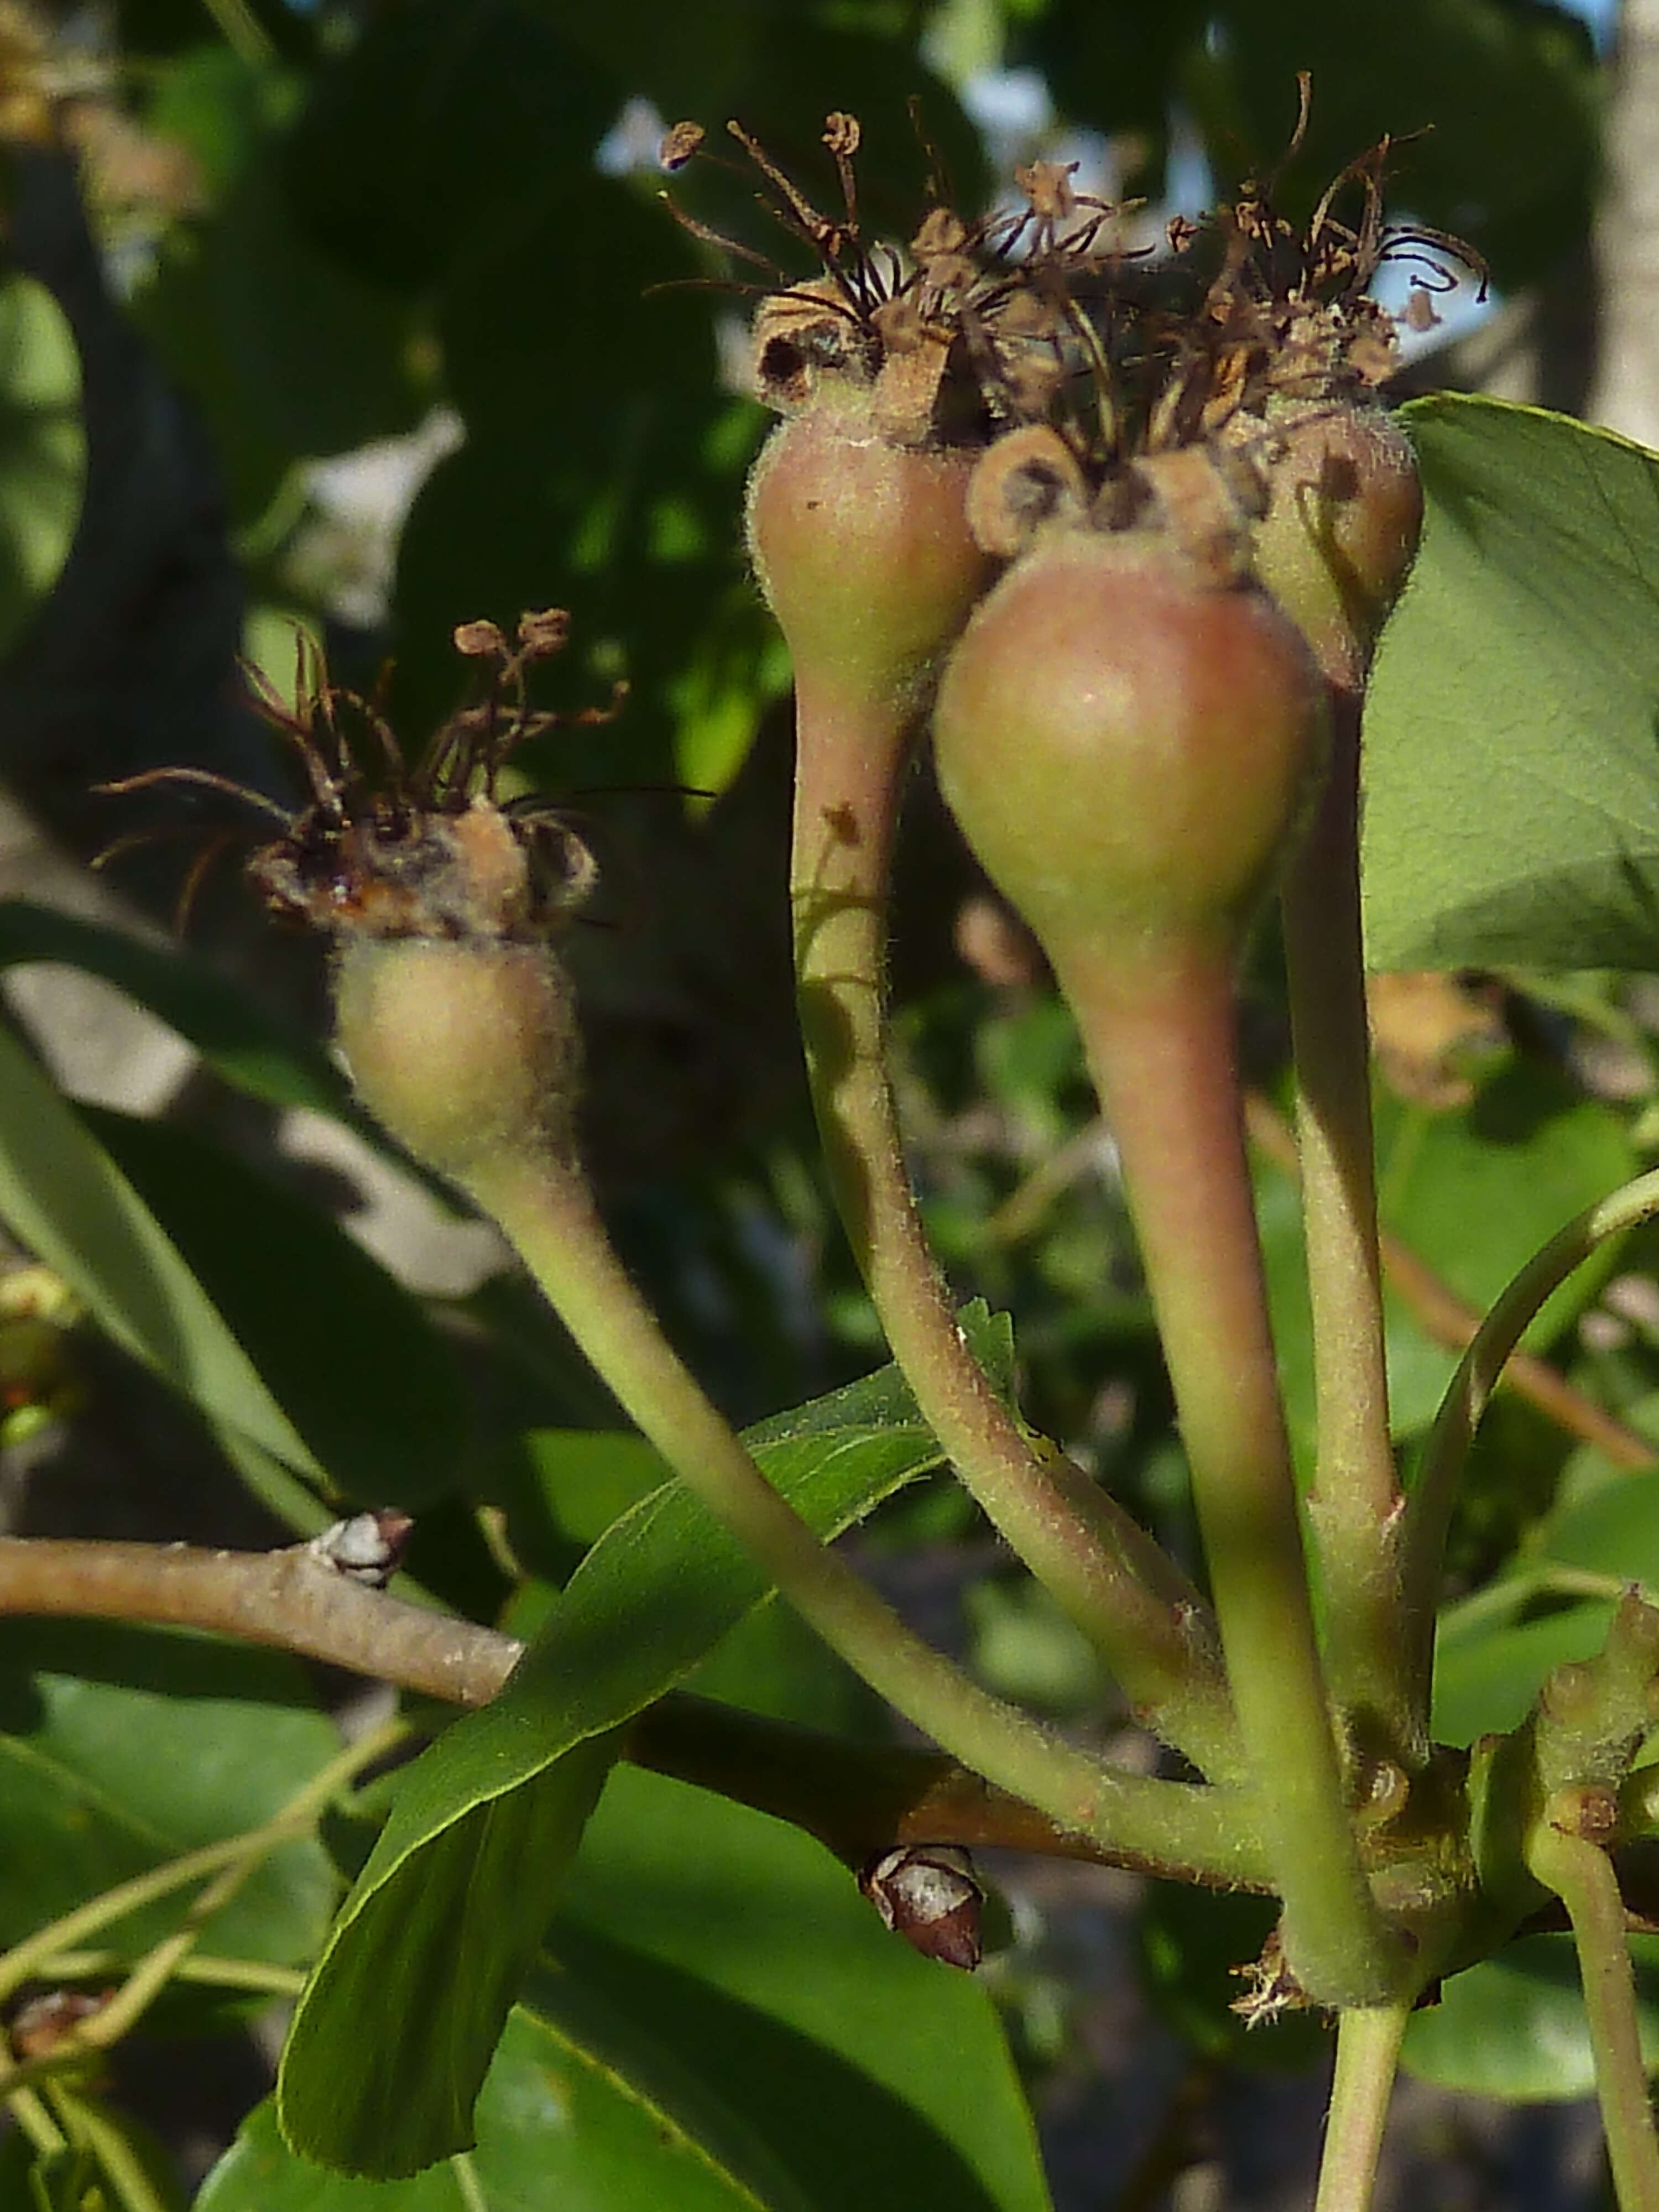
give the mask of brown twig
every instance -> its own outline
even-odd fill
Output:
[[[495,1696],[523,1650],[519,1642],[455,1617],[389,1596],[342,1573],[308,1543],[260,1553],[212,1551],[180,1545],[0,1537],[0,1615],[95,1617],[214,1631],[327,1662],[453,1704],[478,1706]]]
[[[1646,1471],[1659,1464],[1659,1450],[1638,1432],[1582,1393],[1545,1361],[1521,1351],[1510,1356],[1503,1379],[1560,1427],[1600,1450],[1616,1467],[1629,1472]],[[1475,1337],[1482,1316],[1441,1279],[1421,1257],[1390,1231],[1380,1233],[1384,1275],[1431,1340],[1460,1356]],[[1257,1092],[1247,1100],[1247,1120],[1251,1139],[1272,1163],[1294,1176],[1298,1172],[1295,1133],[1271,1103]]]
[[[218,1632],[319,1660],[457,1705],[480,1706],[497,1693],[525,1649],[515,1638],[366,1586],[330,1563],[322,1540],[259,1553],[83,1540],[0,1538],[0,1616],[100,1618]],[[855,1868],[879,1850],[909,1842],[995,1845],[1161,1873],[1158,1863],[1091,1844],[938,1752],[858,1745],[677,1692],[642,1711],[629,1725],[623,1754],[635,1764],[706,1787],[805,1829]]]

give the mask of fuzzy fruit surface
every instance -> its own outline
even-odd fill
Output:
[[[1414,457],[1404,433],[1378,406],[1369,404],[1322,409],[1290,434],[1273,471],[1270,507],[1255,532],[1256,574],[1302,629],[1330,683],[1352,689],[1363,684],[1380,630],[1407,580],[1419,541],[1424,496]]]
[[[974,542],[966,518],[966,488],[975,453],[946,449],[935,452],[892,444],[874,428],[871,393],[863,388],[827,386],[809,410],[777,426],[750,474],[748,504],[749,541],[757,579],[787,642],[798,676],[830,692],[902,704],[960,627],[994,567]]]
[[[1146,533],[1057,527],[1044,535],[981,605],[948,661],[934,716],[939,775],[945,797],[983,866],[1036,931],[1063,973],[1073,955],[1125,964],[1231,949],[1243,933],[1310,801],[1326,757],[1322,684],[1302,636],[1264,592],[1206,586],[1175,551]]]
[[[544,945],[497,941],[349,937],[342,942],[335,977],[337,1036],[367,1109],[416,1158],[465,1187],[477,1164],[571,1154],[580,1055],[573,994],[561,966]]]

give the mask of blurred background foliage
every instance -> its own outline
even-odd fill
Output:
[[[650,1476],[572,1434],[607,1425],[603,1399],[486,1240],[386,1160],[317,1046],[321,957],[269,939],[230,868],[210,877],[182,943],[164,925],[201,840],[236,816],[215,798],[155,810],[191,835],[125,853],[94,882],[83,863],[145,811],[91,793],[99,780],[185,763],[292,799],[270,734],[248,713],[234,662],[292,683],[296,629],[324,644],[335,676],[384,696],[407,744],[454,703],[451,631],[526,608],[571,610],[574,641],[550,700],[578,710],[629,686],[616,719],[551,734],[517,765],[592,836],[605,870],[597,924],[575,942],[592,1059],[591,1148],[631,1263],[729,1410],[755,1419],[880,1363],[876,1328],[834,1224],[816,1159],[791,1026],[783,907],[787,664],[748,578],[740,526],[744,473],[766,425],[741,376],[742,266],[710,250],[664,206],[654,149],[666,124],[739,118],[813,194],[830,194],[824,113],[850,111],[865,126],[858,180],[866,222],[908,237],[938,174],[980,207],[1040,151],[1141,200],[1144,233],[1281,162],[1287,210],[1385,134],[1397,149],[1392,213],[1455,233],[1485,259],[1500,321],[1557,349],[1537,365],[1534,392],[1588,391],[1612,22],[1540,0],[131,0],[75,9],[0,0],[0,964],[29,1049],[83,1103],[52,1126],[52,1172],[93,1178],[117,1162],[240,1350],[258,1388],[226,1353],[216,1395],[126,1288],[27,1212],[22,1181],[0,1194],[20,1256],[52,1264],[0,1278],[5,1511],[13,1528],[162,1535],[315,1527],[341,1503],[389,1496],[422,1509],[411,1565],[430,1589],[479,1619],[534,1603]],[[917,1177],[938,1249],[962,1295],[1008,1308],[1034,1421],[1190,1555],[1184,1472],[1112,1160],[1069,1023],[1020,927],[994,903],[919,775],[908,821],[893,956],[898,1079]],[[1659,997],[1639,976],[1392,978],[1376,1003],[1382,1185],[1398,1271],[1391,1304],[1396,1426],[1403,1449],[1421,1436],[1450,1370],[1460,1311],[1480,1306],[1574,1207],[1603,1194],[1659,1148]],[[1510,1394],[1478,1448],[1456,1535],[1444,1725],[1455,1741],[1509,1722],[1549,1657],[1599,1636],[1605,1613],[1570,1577],[1659,1577],[1659,1306],[1653,1237],[1575,1281],[1529,1340],[1568,1398]],[[894,1502],[864,1539],[873,1571],[998,1688],[1074,1725],[1116,1725],[1074,1632],[988,1541],[971,1508],[940,1479]],[[1135,1941],[1152,2002],[1188,2057],[1163,2061],[1160,2123],[1107,2159],[1124,2203],[1201,2152],[1231,2068],[1307,2055],[1308,2034],[1243,2045],[1226,2012],[1226,1968],[1261,1940],[1246,1901],[1161,1896]],[[1045,2104],[1057,2187],[1066,2203],[1103,2202],[1099,2118],[1117,2096],[1088,2063],[1100,1966],[1059,1894],[1010,1873],[1017,1942],[992,1977]],[[1309,1369],[1294,1188],[1283,1162],[1287,1047],[1277,953],[1269,936],[1251,976],[1248,1044],[1268,1259],[1292,1423],[1305,1450]],[[850,1728],[873,1725],[866,1701],[805,1638],[774,1620],[719,1656],[707,1686],[763,1709]],[[1423,2069],[1455,2087],[1536,2088],[1536,2054],[1560,2024],[1543,2003],[1513,2065],[1477,2082],[1458,2074],[1482,2021],[1513,2022],[1514,1986],[1471,1995]],[[749,180],[702,164],[671,185],[696,221],[802,272]],[[1406,382],[1477,380],[1484,361],[1465,301],[1446,301]],[[111,1001],[62,988],[66,969],[100,976],[155,1018],[112,1031]],[[1306,143],[1287,162],[1299,70],[1312,72]],[[1094,2192],[1064,2196],[1086,2140]]]

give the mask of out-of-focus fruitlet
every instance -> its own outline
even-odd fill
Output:
[[[1304,632],[1329,683],[1348,690],[1362,686],[1381,628],[1407,580],[1420,535],[1424,498],[1416,465],[1407,438],[1380,406],[1369,403],[1317,408],[1288,434],[1271,470],[1271,501],[1255,532],[1255,573]]]
[[[336,978],[337,1036],[363,1103],[417,1159],[466,1187],[476,1161],[505,1153],[533,1159],[550,1148],[556,1158],[572,1158],[580,1053],[574,997],[556,954],[538,945],[409,938],[378,939],[359,934],[343,939]]]

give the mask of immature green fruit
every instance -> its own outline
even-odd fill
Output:
[[[557,957],[545,945],[489,939],[380,938],[353,933],[342,938],[335,978],[337,1036],[359,1094],[370,1113],[417,1159],[468,1189],[480,1164],[574,1162],[580,1053],[574,994]]]
[[[939,779],[948,801],[987,871],[1036,932],[1064,978],[1073,958],[1109,961],[1125,975],[1192,952],[1224,952],[1241,939],[1308,805],[1325,756],[1322,685],[1304,641],[1274,602],[1258,587],[1218,583],[1155,532],[1057,526],[1042,535],[978,608],[946,665],[934,718]]]
[[[872,390],[826,381],[808,410],[780,423],[754,467],[748,494],[749,541],[758,580],[788,644],[798,680],[837,697],[906,705],[960,626],[992,571],[968,528],[964,502],[974,454],[952,448],[933,451],[892,443],[878,428]]]
[[[1367,404],[1316,407],[1288,435],[1271,471],[1271,504],[1255,532],[1255,573],[1303,630],[1328,682],[1345,690],[1363,686],[1379,633],[1408,575],[1422,527],[1424,495],[1414,458],[1405,434],[1379,406]]]

